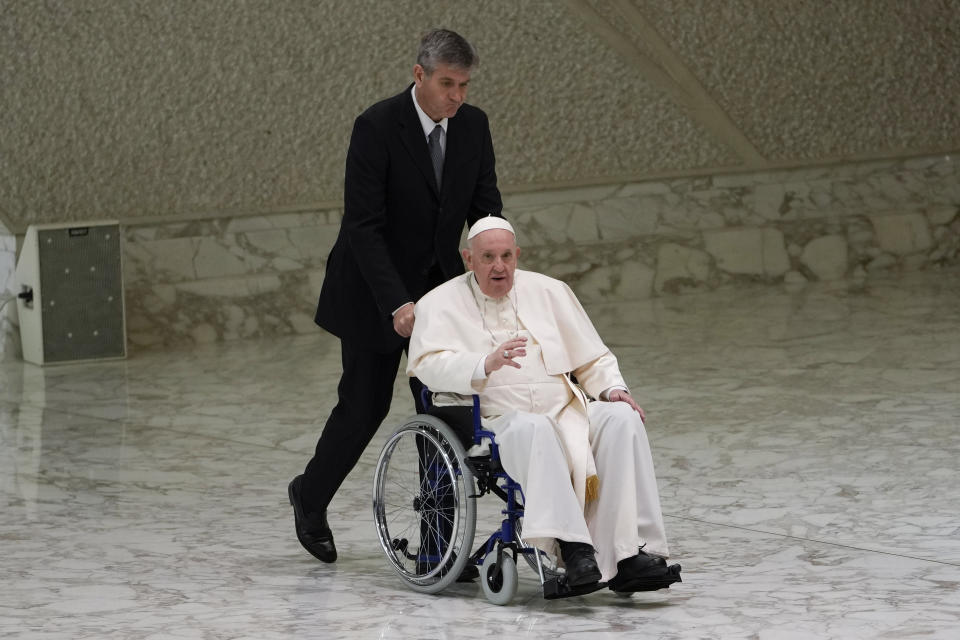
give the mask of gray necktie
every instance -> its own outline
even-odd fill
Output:
[[[437,125],[431,132],[428,137],[428,146],[433,166],[438,188],[441,186],[442,171],[443,163],[443,151],[440,142],[440,136],[442,132],[442,127]]]

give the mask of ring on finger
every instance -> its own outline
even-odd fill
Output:
[[[510,357],[508,349],[503,351],[503,356],[505,359],[509,359]]]

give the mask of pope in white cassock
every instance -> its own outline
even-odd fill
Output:
[[[414,327],[409,346],[407,374],[418,378],[436,393],[435,404],[470,404],[470,395],[479,394],[483,423],[497,435],[503,467],[523,488],[525,503],[523,526],[525,540],[563,559],[570,587],[585,586],[604,579],[613,590],[626,592],[661,588],[680,580],[680,565],[667,566],[668,549],[651,455],[643,422],[645,414],[630,395],[613,354],[605,346],[570,288],[559,280],[515,268],[520,254],[511,225],[500,217],[486,217],[477,222],[468,233],[469,247],[462,252],[469,272],[444,283],[421,298],[416,306]]]

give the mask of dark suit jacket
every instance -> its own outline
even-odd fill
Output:
[[[481,110],[465,103],[448,122],[442,188],[438,191],[425,136],[408,87],[404,92],[373,105],[356,119],[346,159],[344,213],[338,237],[328,259],[315,322],[339,338],[359,342],[375,351],[388,352],[402,347],[405,340],[394,332],[391,313],[406,302],[416,301],[434,285],[464,272],[458,244],[465,223],[471,225],[482,216],[501,213],[502,203],[496,180],[494,152],[487,117]]]

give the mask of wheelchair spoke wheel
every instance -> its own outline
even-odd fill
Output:
[[[389,438],[380,455],[375,472],[373,508],[378,537],[383,551],[401,578],[413,590],[428,593],[439,592],[454,582],[468,562],[474,537],[476,517],[473,476],[464,463],[466,455],[462,445],[452,429],[439,419],[419,414],[397,429]]]

